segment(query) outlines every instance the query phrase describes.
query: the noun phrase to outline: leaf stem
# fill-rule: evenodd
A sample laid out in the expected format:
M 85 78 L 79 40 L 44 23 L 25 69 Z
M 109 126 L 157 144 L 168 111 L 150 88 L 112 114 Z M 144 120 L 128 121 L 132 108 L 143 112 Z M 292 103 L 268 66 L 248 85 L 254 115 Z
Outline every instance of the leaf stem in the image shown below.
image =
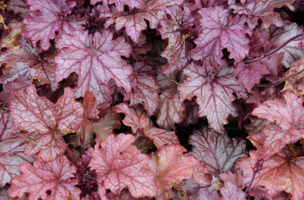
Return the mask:
M 251 60 L 248 60 L 242 61 L 247 64 L 249 63 L 258 61 L 263 59 L 272 55 L 278 51 L 290 42 L 300 37 L 304 36 L 304 33 L 302 33 L 300 34 L 295 36 L 291 38 L 281 45 L 272 51 L 269 52 L 261 56 L 262 57 L 255 58 Z
M 264 84 L 257 84 L 253 87 L 262 87 L 260 88 L 267 87 L 273 87 L 278 85 L 290 78 L 299 74 L 303 72 L 304 72 L 304 69 L 300 70 L 300 71 L 293 74 L 287 75 L 289 76 L 284 77 L 273 83 L 266 84 L 262 85 Z
M 69 147 L 68 146 L 67 142 L 66 144 L 63 138 L 60 139 L 65 143 L 66 147 L 66 149 L 68 152 L 72 160 L 73 164 L 77 167 L 77 164 L 75 159 Z

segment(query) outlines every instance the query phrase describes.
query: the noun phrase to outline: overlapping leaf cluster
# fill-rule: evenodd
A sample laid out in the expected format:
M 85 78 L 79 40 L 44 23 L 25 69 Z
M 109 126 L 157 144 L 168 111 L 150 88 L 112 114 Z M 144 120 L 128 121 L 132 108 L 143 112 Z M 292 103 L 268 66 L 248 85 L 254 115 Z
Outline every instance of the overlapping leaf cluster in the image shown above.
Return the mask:
M 303 1 L 287 0 L 200 0 L 196 1 L 166 0 L 6 0 L 0 2 L 1 46 L 0 60 L 1 66 L 0 82 L 3 86 L 0 95 L 0 199 L 42 199 L 103 200 L 154 199 L 158 200 L 181 199 L 209 199 L 214 200 L 253 199 L 304 199 L 304 141 L 303 75 L 304 67 L 304 29 L 292 17 L 304 9 Z M 244 138 L 230 136 L 237 133 L 227 132 L 227 126 L 237 125 L 248 136 L 247 144 Z M 180 127 L 188 127 L 190 131 L 181 137 Z M 193 126 L 199 121 L 206 121 L 208 125 L 203 127 Z M 192 145 L 192 149 L 187 149 L 180 144 Z

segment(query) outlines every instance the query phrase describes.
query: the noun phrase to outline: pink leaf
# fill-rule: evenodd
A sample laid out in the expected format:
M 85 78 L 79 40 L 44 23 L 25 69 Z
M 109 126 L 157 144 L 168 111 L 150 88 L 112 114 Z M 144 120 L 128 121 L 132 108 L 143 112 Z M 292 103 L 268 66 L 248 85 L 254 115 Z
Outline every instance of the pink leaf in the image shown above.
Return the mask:
M 190 136 L 189 140 L 189 144 L 193 145 L 191 154 L 195 156 L 199 160 L 208 168 L 209 173 L 214 174 L 220 174 L 224 172 L 228 172 L 231 168 L 236 160 L 239 158 L 246 157 L 247 155 L 246 150 L 246 144 L 245 140 L 241 140 L 233 139 L 229 138 L 226 134 L 220 134 L 211 129 L 204 128 L 194 132 L 194 134 Z
M 28 143 L 25 149 L 25 155 L 32 155 L 36 154 L 45 161 L 50 161 L 55 159 L 56 155 L 62 155 L 67 147 L 61 139 L 60 141 L 61 136 L 65 135 L 78 129 L 83 119 L 83 110 L 82 106 L 79 102 L 75 102 L 73 93 L 70 88 L 65 88 L 63 97 L 62 95 L 55 105 L 44 97 L 39 97 L 36 92 L 35 86 L 33 85 L 24 91 L 22 90 L 15 90 L 13 99 L 12 99 L 10 107 L 11 115 L 14 121 L 14 129 L 24 130 L 28 133 L 25 136 Z
M 36 43 L 40 40 L 41 41 L 40 45 L 43 50 L 47 50 L 50 46 L 49 40 L 54 39 L 56 34 L 54 33 L 57 32 L 62 33 L 63 25 L 65 24 L 64 19 L 67 15 L 71 13 L 70 9 L 74 7 L 76 3 L 72 2 L 66 3 L 66 0 L 57 0 L 59 1 L 51 0 L 28 0 L 27 3 L 30 7 L 30 16 L 26 16 L 24 20 L 25 27 L 22 33 L 26 37 L 30 38 L 34 47 L 36 47 Z
M 237 16 L 233 18 L 229 15 L 228 11 L 222 7 L 212 7 L 208 8 L 202 8 L 198 11 L 201 16 L 200 22 L 203 29 L 198 38 L 194 40 L 197 47 L 191 51 L 191 57 L 196 60 L 203 60 L 208 56 L 212 55 L 215 62 L 222 64 L 222 60 L 221 58 L 223 55 L 221 50 L 225 48 L 230 52 L 229 58 L 233 59 L 237 62 L 241 61 L 248 54 L 249 50 L 249 39 L 246 38 L 245 34 L 250 32 L 244 25 L 246 18 Z
M 29 15 L 29 6 L 26 2 L 26 0 L 10 0 L 7 4 L 7 5 L 6 9 L 12 11 L 14 11 L 15 14 L 20 13 L 22 17 Z
M 131 13 L 127 15 L 126 14 L 116 15 L 112 14 L 114 15 L 111 16 L 115 18 L 115 26 L 116 30 L 119 30 L 125 27 L 127 35 L 131 37 L 131 38 L 135 43 L 139 43 L 140 39 L 140 35 L 142 30 L 146 30 L 147 29 L 147 25 L 145 20 L 142 16 L 142 13 L 140 12 L 134 12 L 136 13 Z
M 235 78 L 237 76 L 239 80 L 239 82 L 243 83 L 244 87 L 246 88 L 248 92 L 252 92 L 251 91 L 255 84 L 261 83 L 260 82 L 261 77 L 262 79 L 262 75 L 268 74 L 270 73 L 267 68 L 268 67 L 260 62 L 254 62 L 247 64 L 243 63 L 245 62 L 241 62 L 237 64 L 237 68 L 235 69 L 234 74 Z
M 272 198 L 277 194 L 283 190 L 293 195 L 291 200 L 304 199 L 304 191 L 302 186 L 304 183 L 304 176 L 303 174 L 304 162 L 303 158 L 298 158 L 291 162 L 289 161 L 291 153 L 284 148 L 282 151 L 274 155 L 264 162 L 264 166 L 262 170 L 257 173 L 256 174 L 252 187 L 259 186 L 265 187 L 268 191 Z M 243 176 L 244 182 L 248 185 L 252 178 L 254 164 L 257 162 L 257 152 L 253 150 L 249 152 L 251 158 L 244 158 L 239 161 L 238 165 L 243 171 Z
M 133 7 L 140 8 L 141 8 L 145 6 L 145 1 L 141 0 L 109 0 L 109 4 L 114 4 L 115 2 L 116 7 L 119 12 L 123 12 L 124 10 L 124 5 L 126 5 L 131 9 L 135 8 Z
M 178 185 L 182 180 L 191 178 L 194 172 L 201 171 L 204 173 L 207 173 L 207 168 L 197 160 L 194 156 L 183 153 L 187 150 L 185 148 L 177 144 L 172 144 L 174 145 L 162 146 L 158 152 L 152 152 L 151 158 L 156 167 L 154 170 L 156 178 L 156 183 L 158 188 L 158 193 L 156 197 L 157 198 L 167 199 L 167 194 L 168 196 L 170 190 L 176 182 Z
M 160 92 L 159 87 L 155 80 L 155 76 L 149 75 L 149 73 L 153 72 L 151 67 L 142 62 L 138 62 L 134 64 L 134 70 L 137 72 L 132 77 L 134 85 L 131 92 L 124 95 L 124 101 L 130 101 L 130 106 L 135 106 L 138 104 L 142 104 L 147 111 L 147 115 L 149 116 L 153 115 L 156 109 L 158 108 L 159 104 L 159 100 L 158 93 Z
M 212 78 L 214 69 L 211 65 L 209 61 L 205 60 L 203 63 L 203 66 L 198 66 L 193 62 L 186 67 L 184 71 L 184 75 L 190 77 L 178 86 L 178 90 L 180 91 L 180 97 L 182 101 L 186 99 L 191 100 L 195 96 L 197 97 L 196 101 L 199 106 L 198 116 L 201 117 L 207 116 L 208 122 L 211 128 L 213 128 L 220 133 L 224 131 L 223 125 L 228 123 L 227 118 L 230 113 L 233 116 L 237 116 L 237 112 L 232 103 L 235 99 L 234 92 L 238 98 L 242 98 L 246 99 L 247 95 L 245 91 L 243 86 L 237 82 L 237 80 L 232 78 L 233 69 L 226 66 L 220 67 L 217 73 L 214 78 Z
M 177 88 L 180 77 L 179 77 L 178 73 L 174 73 L 170 75 L 158 75 L 156 80 L 159 85 L 160 85 L 162 92 L 160 96 L 160 106 L 159 110 L 157 114 L 157 124 L 161 127 L 167 129 L 173 130 L 175 127 L 175 123 L 181 123 L 186 117 L 186 115 L 182 112 L 186 109 L 183 103 L 179 98 L 179 94 Z
M 159 30 L 163 40 L 164 39 L 168 38 L 168 45 L 164 52 L 162 52 L 161 56 L 167 58 L 168 62 L 166 69 L 161 73 L 167 74 L 171 74 L 176 71 L 182 70 L 186 65 L 190 59 L 189 53 L 189 45 L 186 45 L 186 38 L 190 36 L 189 31 L 191 26 L 194 25 L 194 19 L 191 14 L 189 7 L 185 6 L 182 7 L 175 4 L 174 6 L 170 6 L 166 8 L 166 14 L 170 16 L 170 20 L 166 18 L 160 21 L 161 27 Z
M 224 181 L 224 187 L 223 187 L 220 189 L 221 193 L 223 196 L 223 200 L 236 200 L 234 199 L 242 200 L 246 200 L 247 195 L 242 191 L 242 188 L 238 188 L 235 184 L 229 181 Z
M 304 109 L 302 105 L 303 101 L 303 99 L 298 97 L 297 95 L 291 92 L 286 92 L 283 96 L 285 100 L 285 103 L 278 99 L 273 99 L 275 100 L 269 99 L 261 104 L 260 103 L 258 107 L 253 110 L 252 115 L 258 116 L 260 118 L 266 119 L 270 121 L 271 122 L 275 123 L 285 131 L 295 131 L 298 129 L 302 132 L 304 120 Z
M 88 32 L 78 31 L 74 32 L 73 35 L 67 34 L 63 34 L 61 39 L 57 40 L 56 47 L 61 49 L 58 55 L 56 56 L 55 61 L 58 64 L 56 70 L 56 80 L 59 81 L 69 76 L 72 72 L 76 72 L 78 75 L 78 86 L 74 89 L 76 97 L 84 96 L 84 95 L 87 90 L 94 91 L 99 102 L 109 102 L 111 99 L 110 94 L 110 90 L 107 85 L 111 78 L 113 79 L 119 87 L 123 87 L 127 92 L 131 92 L 131 83 L 130 76 L 132 72 L 131 66 L 126 63 L 127 62 L 120 57 L 122 56 L 129 57 L 131 50 L 131 46 L 127 43 L 126 43 L 122 37 L 118 37 L 116 40 L 112 40 L 113 36 L 112 32 L 108 30 L 104 30 L 102 34 L 96 32 L 93 36 L 88 34 Z
M 25 156 L 23 152 L 26 145 L 24 140 L 18 136 L 18 135 L 13 129 L 13 124 L 12 119 L 9 112 L 1 112 L 0 115 L 0 187 L 4 187 L 6 183 L 11 184 L 11 179 L 21 174 L 19 169 L 21 164 L 25 162 L 34 162 L 35 158 L 31 156 Z
M 91 169 L 95 170 L 98 176 L 99 183 L 104 182 L 102 186 L 106 189 L 110 189 L 114 194 L 119 194 L 124 187 L 128 187 L 130 192 L 133 197 L 137 198 L 143 196 L 148 196 L 153 197 L 156 193 L 156 188 L 154 180 L 154 173 L 150 170 L 144 168 L 149 160 L 148 156 L 141 153 L 135 146 L 131 145 L 135 140 L 135 137 L 131 135 L 120 134 L 115 137 L 112 135 L 108 136 L 106 140 L 100 144 L 101 149 L 98 144 L 95 147 L 90 164 Z
M 157 148 L 159 148 L 164 145 L 177 144 L 179 144 L 179 142 L 178 138 L 175 133 L 175 131 L 167 131 L 164 129 L 157 128 L 152 125 L 150 125 L 150 126 L 145 129 L 144 128 L 144 133 L 147 137 L 151 139 Z
M 276 48 L 282 45 L 290 39 L 295 36 L 301 34 L 304 30 L 302 26 L 299 26 L 295 23 L 289 23 L 284 25 L 284 27 L 278 28 L 272 25 L 269 29 L 269 40 L 271 47 L 270 51 L 271 50 Z M 289 68 L 293 63 L 303 57 L 303 51 L 304 53 L 303 47 L 299 48 L 299 44 L 303 43 L 303 39 L 299 38 L 302 40 L 297 39 L 290 42 L 283 47 L 283 48 L 279 49 L 278 53 L 283 52 L 284 52 L 284 57 L 282 63 L 286 68 Z
M 228 0 L 229 8 L 234 10 L 234 12 L 236 12 L 241 15 L 243 14 L 247 16 L 247 22 L 250 28 L 254 28 L 258 23 L 259 20 L 263 21 L 262 25 L 266 30 L 272 24 L 276 25 L 278 27 L 284 26 L 284 22 L 281 18 L 279 13 L 274 11 L 276 8 L 287 7 L 291 10 L 293 10 L 293 8 L 292 4 L 294 0 L 256 0 L 240 1 L 242 2 L 238 4 L 236 0 Z
M 8 66 L 2 70 L 3 74 L 0 79 L 1 83 L 6 83 L 9 81 L 13 81 L 21 76 L 30 79 L 38 79 L 41 84 L 50 84 L 52 90 L 54 91 L 58 88 L 58 84 L 55 80 L 55 75 L 54 73 L 56 65 L 54 61 L 53 57 L 46 57 L 42 59 L 40 55 L 42 49 L 38 48 L 35 49 L 23 39 L 19 42 L 21 49 L 10 49 L 7 51 L 2 53 L 0 57 L 0 64 L 7 64 Z
M 113 130 L 116 129 L 120 129 L 121 125 L 121 119 L 122 119 L 121 115 L 117 113 L 111 108 L 109 112 L 103 119 L 98 122 L 95 122 L 91 123 L 90 128 L 91 132 L 94 132 L 96 135 L 96 141 L 100 140 L 101 142 L 105 141 L 106 137 L 110 135 L 110 134 L 114 134 Z
M 135 133 L 139 130 L 137 129 L 143 129 L 149 126 L 150 122 L 148 117 L 141 111 L 138 109 L 134 110 L 129 108 L 127 104 L 126 103 L 122 103 L 114 107 L 114 110 L 118 113 L 122 113 L 126 115 L 126 116 L 123 121 L 124 124 L 128 126 L 132 127 L 132 132 Z
M 141 15 L 142 15 L 143 18 L 148 20 L 150 22 L 149 26 L 153 29 L 157 28 L 158 25 L 160 20 L 165 18 L 165 8 L 172 5 L 177 4 L 179 5 L 183 3 L 183 0 L 151 0 L 146 3 L 146 6 Z
M 123 121 L 124 124 L 132 127 L 132 132 L 138 134 L 138 136 L 145 136 L 151 139 L 158 149 L 159 148 L 166 144 L 176 144 L 180 143 L 174 131 L 166 131 L 166 130 L 154 127 L 154 126 L 151 120 L 139 109 L 134 110 L 129 108 L 126 103 L 122 103 L 116 106 L 115 106 L 114 110 L 117 112 L 125 114 L 126 116 Z
M 17 197 L 21 198 L 25 192 L 30 193 L 29 200 L 38 200 L 39 198 L 51 200 L 61 199 L 65 199 L 69 198 L 73 200 L 79 200 L 80 189 L 76 188 L 77 180 L 71 180 L 71 177 L 74 177 L 73 173 L 76 173 L 76 166 L 70 166 L 68 159 L 64 156 L 57 156 L 55 160 L 46 163 L 40 160 L 34 162 L 33 167 L 28 163 L 23 163 L 20 169 L 23 174 L 13 179 L 14 184 L 9 188 L 8 193 L 11 197 Z M 47 191 L 51 191 L 51 195 L 47 195 Z

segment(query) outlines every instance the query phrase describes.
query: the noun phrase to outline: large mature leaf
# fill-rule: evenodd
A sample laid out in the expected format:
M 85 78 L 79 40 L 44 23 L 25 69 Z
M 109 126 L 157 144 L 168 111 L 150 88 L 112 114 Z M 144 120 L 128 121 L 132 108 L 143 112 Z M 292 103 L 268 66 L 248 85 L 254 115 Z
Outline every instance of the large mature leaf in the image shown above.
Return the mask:
M 138 104 L 142 104 L 147 111 L 147 115 L 149 116 L 153 115 L 156 109 L 158 108 L 159 104 L 159 100 L 158 93 L 160 92 L 159 87 L 159 86 L 156 82 L 155 77 L 149 74 L 149 73 L 153 73 L 152 67 L 151 67 L 147 65 L 143 62 L 138 62 L 134 64 L 134 69 L 136 73 L 132 76 L 133 84 L 132 91 L 129 93 L 125 94 L 124 99 L 124 101 L 130 101 L 130 105 L 132 106 L 136 106 Z
M 40 45 L 43 50 L 47 50 L 51 46 L 49 40 L 54 39 L 56 35 L 58 31 L 60 36 L 62 32 L 70 32 L 71 30 L 75 30 L 74 27 L 77 29 L 82 29 L 81 24 L 85 22 L 81 21 L 71 21 L 66 17 L 71 13 L 71 9 L 75 6 L 76 2 L 72 1 L 66 3 L 66 0 L 28 0 L 27 3 L 30 7 L 30 16 L 26 16 L 24 20 L 25 27 L 22 32 L 24 36 L 30 38 L 34 47 L 36 47 L 36 43 L 40 40 Z
M 100 144 L 96 144 L 95 149 L 92 155 L 92 158 L 89 165 L 91 169 L 95 170 L 98 176 L 98 182 L 102 184 L 98 186 L 110 190 L 115 194 L 120 194 L 121 190 L 128 186 L 130 192 L 133 197 L 138 198 L 142 196 L 147 196 L 151 197 L 155 196 L 157 189 L 154 180 L 154 174 L 151 170 L 144 168 L 149 161 L 149 157 L 145 154 L 141 154 L 141 151 L 131 144 L 135 141 L 135 137 L 131 135 L 120 134 L 114 138 L 113 134 L 108 136 L 105 141 Z
M 163 72 L 165 74 L 171 74 L 176 71 L 182 70 L 186 65 L 190 59 L 188 46 L 186 44 L 186 38 L 190 36 L 190 27 L 194 25 L 194 18 L 191 14 L 190 8 L 185 5 L 183 7 L 177 5 L 166 7 L 166 14 L 170 16 L 170 19 L 166 18 L 160 21 L 161 28 L 159 30 L 163 40 L 164 39 L 168 38 L 168 45 L 164 52 L 162 52 L 161 56 L 166 58 L 168 61 L 166 68 Z
M 303 130 L 304 126 L 304 109 L 302 105 L 303 99 L 299 97 L 295 94 L 291 92 L 286 92 L 283 96 L 285 100 L 285 103 L 279 99 L 269 99 L 263 103 L 259 104 L 259 106 L 253 110 L 252 115 L 258 116 L 260 118 L 269 120 L 271 122 L 275 123 L 285 131 L 289 134 L 299 136 L 304 133 Z
M 155 166 L 154 165 L 155 178 L 158 189 L 158 193 L 156 197 L 158 199 L 168 199 L 169 193 L 174 184 L 178 184 L 185 180 L 190 179 L 193 175 L 193 173 L 199 171 L 203 173 L 207 173 L 207 168 L 196 159 L 193 155 L 185 154 L 186 149 L 180 145 L 174 144 L 175 145 L 162 146 L 158 152 L 152 152 L 151 158 Z M 150 165 L 152 169 L 152 164 L 150 164 Z
M 198 116 L 201 117 L 207 116 L 210 127 L 214 129 L 219 132 L 225 131 L 223 125 L 228 123 L 227 118 L 229 114 L 237 117 L 237 112 L 232 103 L 235 99 L 234 93 L 238 98 L 242 98 L 246 99 L 247 95 L 244 88 L 242 84 L 238 83 L 232 76 L 234 69 L 227 66 L 219 67 L 219 70 L 215 76 L 213 74 L 214 69 L 211 63 L 207 60 L 203 61 L 203 66 L 198 66 L 193 62 L 185 68 L 184 73 L 189 78 L 186 80 L 177 87 L 180 92 L 180 97 L 182 101 L 186 99 L 191 100 L 195 96 L 197 97 L 196 101 L 199 106 Z
M 119 30 L 125 27 L 127 35 L 129 35 L 132 40 L 136 43 L 140 43 L 140 39 L 141 31 L 147 29 L 147 25 L 145 19 L 143 18 L 141 10 L 137 10 L 137 8 L 134 13 L 127 13 L 129 12 L 123 13 L 119 13 L 114 11 L 111 16 L 115 21 L 115 26 L 116 30 Z M 108 24 L 111 21 L 107 21 Z
M 17 197 L 21 198 L 25 193 L 30 193 L 29 200 L 38 200 L 39 198 L 51 200 L 63 199 L 80 200 L 79 196 L 81 192 L 80 189 L 75 187 L 78 181 L 75 179 L 71 181 L 71 177 L 74 177 L 74 173 L 76 173 L 76 166 L 70 166 L 68 159 L 64 156 L 57 156 L 56 159 L 50 162 L 44 162 L 40 160 L 40 159 L 34 162 L 33 166 L 28 163 L 23 163 L 20 168 L 20 169 L 23 174 L 13 179 L 13 185 L 9 188 L 8 193 L 11 197 Z M 49 190 L 51 193 L 49 196 L 47 193 Z
M 0 187 L 4 187 L 6 183 L 10 184 L 12 178 L 21 174 L 19 169 L 21 164 L 25 162 L 34 162 L 35 158 L 32 156 L 24 156 L 24 149 L 26 145 L 24 140 L 18 136 L 18 135 L 13 129 L 13 124 L 12 119 L 9 112 L 1 112 L 0 115 Z
M 287 134 L 278 126 L 273 124 L 269 124 L 271 125 L 264 126 L 263 131 L 255 133 L 254 134 L 249 136 L 248 138 L 258 150 L 263 151 L 265 155 L 265 157 L 269 157 L 278 152 L 282 150 L 281 149 L 285 147 L 285 145 L 290 143 L 290 142 L 294 143 L 295 142 L 299 139 L 298 135 Z
M 108 102 L 111 100 L 109 87 L 107 85 L 111 78 L 113 79 L 119 87 L 123 87 L 127 92 L 131 92 L 131 83 L 130 76 L 132 73 L 132 69 L 121 56 L 129 57 L 131 50 L 131 46 L 125 42 L 123 37 L 119 37 L 112 41 L 113 33 L 109 30 L 104 30 L 102 34 L 96 32 L 93 36 L 88 34 L 88 32 L 80 31 L 75 31 L 73 35 L 67 34 L 63 34 L 61 39 L 57 40 L 56 47 L 61 49 L 54 61 L 58 64 L 56 70 L 56 80 L 59 81 L 69 76 L 73 72 L 78 73 L 78 84 L 75 89 L 75 96 L 77 97 L 84 96 L 85 92 L 88 90 L 95 92 L 97 100 L 100 102 Z
M 233 0 L 228 0 L 229 8 L 234 10 L 234 12 L 236 12 L 241 15 L 243 14 L 247 16 L 247 22 L 250 28 L 254 28 L 258 23 L 259 20 L 263 21 L 263 24 L 262 24 L 264 28 L 268 28 L 272 24 L 277 25 L 275 26 L 280 27 L 284 26 L 284 22 L 281 18 L 279 13 L 274 11 L 275 9 L 276 8 L 287 7 L 291 10 L 293 10 L 293 8 L 292 3 L 296 0 L 252 0 L 240 1 L 240 3 L 236 3 L 239 1 Z
M 192 154 L 204 164 L 208 169 L 209 173 L 217 175 L 229 171 L 233 165 L 235 161 L 239 158 L 247 156 L 246 150 L 246 144 L 245 140 L 238 140 L 233 138 L 229 138 L 226 134 L 220 134 L 211 129 L 204 128 L 194 132 L 194 134 L 190 136 L 189 140 L 189 144 L 193 145 L 191 154 Z
M 304 198 L 304 191 L 303 187 L 304 181 L 304 162 L 303 158 L 290 159 L 291 154 L 285 148 L 282 151 L 274 155 L 270 158 L 264 162 L 262 170 L 257 173 L 253 182 L 252 187 L 259 186 L 265 187 L 268 191 L 272 198 L 277 194 L 283 190 L 293 195 L 291 200 L 299 200 Z M 243 171 L 243 176 L 244 182 L 248 185 L 252 178 L 253 172 L 253 168 L 258 159 L 257 152 L 253 150 L 249 152 L 250 156 L 249 158 L 244 158 L 239 161 L 238 165 Z
M 42 84 L 50 84 L 52 90 L 55 91 L 57 88 L 58 84 L 55 80 L 55 75 L 54 73 L 56 65 L 54 61 L 53 56 L 41 58 L 40 54 L 42 49 L 38 48 L 34 48 L 23 39 L 19 41 L 20 49 L 10 49 L 7 51 L 2 53 L 0 57 L 0 64 L 6 64 L 7 66 L 2 70 L 3 74 L 0 78 L 1 83 L 5 83 L 14 81 L 16 79 L 21 76 L 30 79 L 36 79 Z
M 12 99 L 10 107 L 11 115 L 14 121 L 14 129 L 26 131 L 25 137 L 27 141 L 27 145 L 24 151 L 26 155 L 36 155 L 40 157 L 45 161 L 50 161 L 55 159 L 56 155 L 61 155 L 65 152 L 66 144 L 61 140 L 61 136 L 68 134 L 68 133 L 77 131 L 83 119 L 83 110 L 82 105 L 74 100 L 74 96 L 72 90 L 69 88 L 65 88 L 63 97 L 62 95 L 55 105 L 44 97 L 40 97 L 37 95 L 35 86 L 32 85 L 24 91 L 19 89 L 15 90 L 13 99 Z
M 304 30 L 303 27 L 299 26 L 295 23 L 285 23 L 284 27 L 276 28 L 278 27 L 272 26 L 270 27 L 269 32 L 269 40 L 271 47 L 270 51 L 271 50 L 276 48 L 282 45 L 294 36 L 302 34 Z M 303 38 L 301 37 L 296 40 L 291 41 L 278 51 L 280 54 L 280 52 L 284 52 L 284 57 L 282 63 L 286 68 L 288 68 L 296 61 L 300 59 L 303 55 L 304 49 L 302 45 L 298 45 L 303 43 Z
M 191 51 L 191 57 L 196 60 L 203 60 L 207 57 L 211 55 L 213 57 L 214 61 L 220 64 L 223 64 L 221 57 L 223 56 L 222 49 L 226 48 L 230 53 L 229 58 L 233 59 L 237 62 L 241 61 L 248 54 L 249 50 L 249 39 L 245 37 L 249 31 L 244 24 L 247 18 L 236 16 L 233 18 L 229 15 L 228 11 L 222 7 L 213 7 L 209 8 L 202 8 L 198 11 L 201 16 L 200 23 L 202 27 L 202 32 L 200 33 L 198 38 L 194 40 L 195 44 L 197 45 L 196 48 Z
M 239 80 L 239 82 L 243 83 L 244 87 L 246 88 L 248 92 L 251 92 L 252 88 L 255 86 L 253 85 L 260 83 L 260 79 L 261 79 L 263 75 L 271 73 L 268 71 L 267 66 L 260 62 L 251 62 L 253 63 L 246 64 L 243 62 L 241 62 L 237 64 L 237 67 L 234 72 L 234 76 L 237 76 Z

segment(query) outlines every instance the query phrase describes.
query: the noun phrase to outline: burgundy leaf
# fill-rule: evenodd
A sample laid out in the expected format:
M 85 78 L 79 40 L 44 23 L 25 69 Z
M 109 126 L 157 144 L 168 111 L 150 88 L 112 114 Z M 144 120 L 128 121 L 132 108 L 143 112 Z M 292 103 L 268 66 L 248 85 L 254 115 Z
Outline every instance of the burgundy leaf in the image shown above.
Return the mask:
M 12 99 L 10 107 L 11 115 L 14 121 L 14 130 L 22 130 L 26 131 L 25 137 L 28 143 L 25 149 L 25 155 L 32 155 L 36 154 L 45 161 L 50 161 L 55 159 L 56 155 L 61 155 L 65 152 L 66 146 L 64 142 L 60 138 L 62 136 L 75 131 L 79 128 L 83 118 L 83 110 L 82 106 L 79 102 L 75 102 L 73 93 L 70 88 L 65 88 L 63 97 L 62 95 L 55 105 L 44 97 L 39 97 L 36 92 L 35 86 L 33 85 L 24 91 L 22 90 L 15 90 L 13 99 Z
M 79 196 L 81 192 L 80 189 L 75 187 L 77 180 L 72 180 L 71 177 L 74 177 L 73 173 L 76 173 L 76 166 L 70 166 L 68 159 L 64 156 L 57 156 L 56 159 L 50 162 L 44 162 L 40 160 L 35 161 L 32 167 L 29 163 L 23 163 L 20 169 L 23 174 L 13 179 L 13 185 L 9 188 L 8 193 L 11 197 L 17 197 L 21 198 L 25 192 L 30 193 L 29 200 L 38 200 L 39 198 L 52 200 L 59 199 L 63 199 L 80 200 Z M 51 195 L 47 195 L 47 191 L 51 191 Z

